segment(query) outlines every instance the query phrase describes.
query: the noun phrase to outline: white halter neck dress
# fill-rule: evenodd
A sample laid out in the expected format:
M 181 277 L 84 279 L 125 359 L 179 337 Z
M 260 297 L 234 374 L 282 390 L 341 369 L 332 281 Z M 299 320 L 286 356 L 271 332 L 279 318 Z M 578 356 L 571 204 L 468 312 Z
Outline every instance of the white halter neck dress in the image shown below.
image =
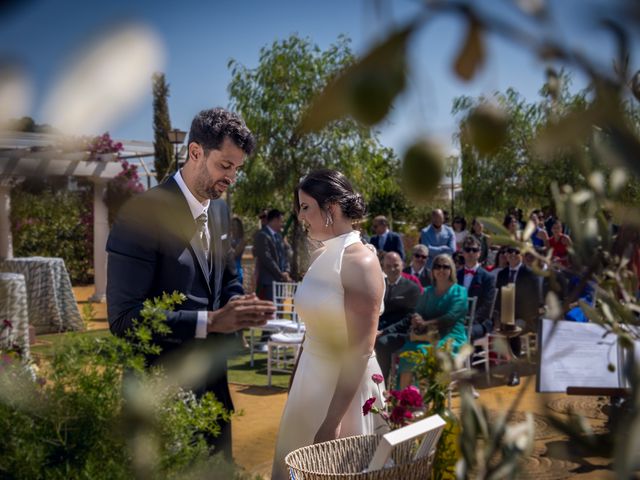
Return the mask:
M 272 479 L 281 480 L 290 479 L 283 458 L 295 449 L 312 444 L 318 430 L 325 418 L 335 390 L 341 368 L 341 354 L 347 351 L 348 341 L 341 271 L 343 253 L 347 247 L 360 241 L 359 232 L 352 231 L 323 242 L 325 249 L 315 260 L 309 268 L 295 295 L 295 308 L 307 328 L 302 352 L 280 425 L 273 468 Z M 382 374 L 374 353 L 372 353 L 357 391 L 341 423 L 340 437 L 373 433 L 381 423 L 378 415 L 363 416 L 362 406 L 371 396 L 380 397 L 378 389 L 371 379 L 372 374 Z M 379 397 L 376 405 L 382 406 Z

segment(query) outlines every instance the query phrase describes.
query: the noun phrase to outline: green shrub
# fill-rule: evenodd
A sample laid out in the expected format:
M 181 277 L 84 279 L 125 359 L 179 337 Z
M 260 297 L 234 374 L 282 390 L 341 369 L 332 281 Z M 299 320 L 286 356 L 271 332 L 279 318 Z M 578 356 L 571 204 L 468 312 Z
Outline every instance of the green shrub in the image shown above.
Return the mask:
M 11 220 L 14 255 L 18 257 L 36 256 L 59 257 L 63 258 L 73 283 L 88 283 L 92 282 L 93 258 L 93 218 L 92 205 L 89 191 L 80 191 L 72 192 L 65 190 L 55 190 L 47 185 L 41 192 L 31 191 L 27 188 L 15 187 L 12 192 Z
M 227 465 L 217 456 L 211 457 L 204 435 L 219 433 L 219 420 L 228 420 L 229 414 L 211 393 L 199 398 L 178 386 L 176 381 L 159 369 L 145 370 L 144 355 L 158 349 L 151 344 L 151 337 L 168 333 L 163 313 L 185 298 L 176 293 L 146 303 L 140 320 L 127 340 L 112 336 L 98 337 L 79 334 L 68 334 L 43 363 L 37 382 L 21 364 L 8 364 L 0 351 L 0 478 L 17 479 L 36 479 L 205 478 L 244 478 L 232 465 Z

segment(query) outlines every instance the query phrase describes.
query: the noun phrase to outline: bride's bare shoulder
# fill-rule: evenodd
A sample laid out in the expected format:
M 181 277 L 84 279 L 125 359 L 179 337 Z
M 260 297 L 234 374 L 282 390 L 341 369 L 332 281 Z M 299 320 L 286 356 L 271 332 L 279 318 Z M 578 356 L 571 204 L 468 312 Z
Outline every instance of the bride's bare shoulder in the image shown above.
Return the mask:
M 376 270 L 380 269 L 380 263 L 374 249 L 370 245 L 366 245 L 360 242 L 357 242 L 347 247 L 344 252 L 343 259 L 343 268 L 346 266 L 350 266 L 367 270 L 372 269 Z

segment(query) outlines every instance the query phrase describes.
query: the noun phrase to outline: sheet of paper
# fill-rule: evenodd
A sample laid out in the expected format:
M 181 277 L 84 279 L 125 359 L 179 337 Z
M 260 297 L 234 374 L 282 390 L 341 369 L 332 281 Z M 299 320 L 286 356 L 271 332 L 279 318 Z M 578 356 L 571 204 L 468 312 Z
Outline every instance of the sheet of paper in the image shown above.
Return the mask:
M 568 321 L 558 321 L 555 330 L 552 334 L 554 320 L 543 319 L 541 327 L 540 356 L 538 379 L 538 392 L 566 392 L 567 387 L 572 386 L 614 388 L 620 387 L 618 348 L 615 335 L 608 335 L 603 338 L 605 330 L 598 325 L 591 323 L 579 323 Z M 614 371 L 609 370 L 609 365 L 614 365 Z

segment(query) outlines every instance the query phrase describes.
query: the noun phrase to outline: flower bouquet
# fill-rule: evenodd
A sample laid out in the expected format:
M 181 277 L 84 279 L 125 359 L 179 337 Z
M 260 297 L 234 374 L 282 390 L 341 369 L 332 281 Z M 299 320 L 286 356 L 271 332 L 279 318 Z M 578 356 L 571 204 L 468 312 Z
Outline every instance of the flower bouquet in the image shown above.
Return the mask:
M 384 380 L 382 375 L 374 374 L 371 379 L 377 386 L 380 393 L 380 398 L 384 398 L 384 406 L 381 408 L 375 405 L 377 397 L 371 397 L 364 403 L 362 409 L 365 416 L 370 413 L 380 415 L 390 430 L 394 430 L 402 427 L 415 420 L 424 416 L 424 402 L 419 389 L 412 385 L 407 387 L 402 390 L 392 390 L 382 393 L 380 386 Z

